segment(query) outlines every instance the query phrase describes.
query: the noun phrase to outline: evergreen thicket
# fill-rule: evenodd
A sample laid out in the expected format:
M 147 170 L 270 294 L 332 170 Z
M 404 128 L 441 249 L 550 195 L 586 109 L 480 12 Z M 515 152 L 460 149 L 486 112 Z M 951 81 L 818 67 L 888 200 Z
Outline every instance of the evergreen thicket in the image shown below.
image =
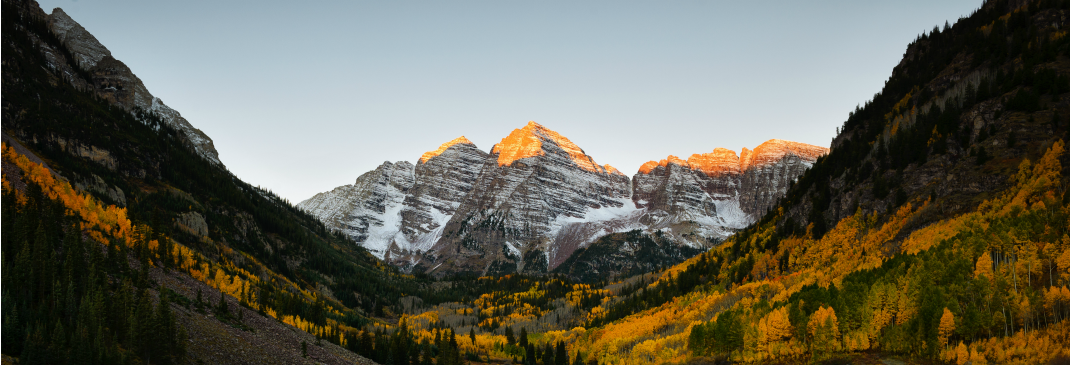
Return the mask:
M 160 296 L 147 276 L 148 261 L 138 262 L 137 257 L 146 257 L 148 248 L 145 241 L 137 242 L 134 249 L 107 249 L 95 242 L 87 242 L 83 239 L 78 218 L 68 214 L 63 205 L 43 196 L 40 186 L 30 182 L 23 199 L 17 199 L 13 190 L 5 189 L 3 193 L 3 353 L 19 357 L 21 364 L 96 364 L 129 363 L 135 360 L 157 364 L 175 364 L 185 353 L 186 333 L 176 322 L 168 294 Z

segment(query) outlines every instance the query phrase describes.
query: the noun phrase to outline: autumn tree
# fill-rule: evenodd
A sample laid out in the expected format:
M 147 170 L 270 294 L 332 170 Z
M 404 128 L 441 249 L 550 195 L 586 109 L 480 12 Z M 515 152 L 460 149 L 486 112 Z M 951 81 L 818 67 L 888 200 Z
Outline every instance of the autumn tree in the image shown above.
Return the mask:
M 949 338 L 953 333 L 955 329 L 955 318 L 951 311 L 945 307 L 939 323 L 938 332 L 938 338 L 941 347 L 945 349 L 947 348 Z
M 813 340 L 812 347 L 816 353 L 822 354 L 838 350 L 840 334 L 838 320 L 834 309 L 831 307 L 822 306 L 813 314 L 812 314 L 807 326 L 809 333 Z

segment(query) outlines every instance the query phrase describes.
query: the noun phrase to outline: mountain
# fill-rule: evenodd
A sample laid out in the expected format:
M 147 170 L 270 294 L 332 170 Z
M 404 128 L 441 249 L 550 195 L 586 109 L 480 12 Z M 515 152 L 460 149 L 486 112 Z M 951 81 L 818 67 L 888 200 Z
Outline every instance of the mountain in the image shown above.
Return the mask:
M 564 256 L 550 268 L 578 279 L 626 277 L 677 263 L 715 245 L 737 231 L 753 223 L 782 197 L 796 178 L 800 176 L 822 156 L 829 152 L 827 148 L 795 142 L 774 139 L 763 143 L 752 151 L 744 148 L 739 158 L 734 151 L 722 148 L 703 154 L 694 154 L 685 161 L 675 156 L 643 164 L 632 180 L 634 213 L 607 222 L 573 224 L 596 233 L 580 244 L 582 254 L 576 257 Z M 621 233 L 624 227 L 636 227 L 636 231 Z M 597 234 L 611 233 L 599 238 Z M 672 246 L 664 242 L 676 242 Z
M 568 255 L 573 248 L 559 236 L 572 223 L 586 220 L 590 217 L 626 211 L 631 204 L 628 178 L 611 167 L 599 165 L 578 146 L 563 136 L 534 122 L 529 122 L 525 127 L 515 130 L 493 147 L 469 193 L 445 226 L 443 236 L 435 245 L 430 256 L 419 264 L 427 272 L 469 272 L 478 274 L 520 272 L 544 272 L 555 257 Z M 529 263 L 540 267 L 534 270 L 524 268 Z
M 685 160 L 670 157 L 650 165 L 631 179 L 595 161 L 566 138 L 532 122 L 485 153 L 461 138 L 410 162 L 387 163 L 355 184 L 320 198 L 316 208 L 360 234 L 389 243 L 380 254 L 419 273 L 510 273 L 488 276 L 447 275 L 446 281 L 402 273 L 332 226 L 266 190 L 247 184 L 204 156 L 186 132 L 132 103 L 128 87 L 93 80 L 35 2 L 3 1 L 2 132 L 2 345 L 4 363 L 294 364 L 405 363 L 519 362 L 628 364 L 635 363 L 861 363 L 1062 364 L 1070 353 L 1070 159 L 1065 143 L 1070 136 L 1070 37 L 1066 36 L 1068 1 L 989 1 L 971 15 L 923 34 L 912 42 L 880 92 L 850 113 L 829 151 L 779 141 L 738 154 L 721 148 Z M 652 213 L 671 223 L 675 216 L 730 220 L 738 215 L 757 219 L 711 248 L 690 244 L 716 241 L 696 233 L 697 222 L 654 230 L 641 220 Z M 579 246 L 566 257 L 565 242 Z
M 110 51 L 91 34 L 59 8 L 55 8 L 45 19 L 53 33 L 69 52 L 73 59 L 73 65 L 64 66 L 67 76 L 79 73 L 88 74 L 75 84 L 84 87 L 88 82 L 98 95 L 129 111 L 136 109 L 150 113 L 156 113 L 164 123 L 179 131 L 194 147 L 197 153 L 212 163 L 222 166 L 212 140 L 200 130 L 194 127 L 176 111 L 165 105 L 161 99 L 152 95 L 141 80 L 122 62 L 113 58 Z M 49 62 L 54 65 L 67 62 Z
M 695 241 L 694 246 L 707 247 L 703 240 L 710 238 L 722 239 L 753 222 L 775 204 L 776 200 L 783 196 L 792 182 L 809 168 L 820 157 L 828 153 L 827 148 L 783 140 L 773 139 L 763 143 L 751 151 L 744 147 L 739 158 L 734 151 L 718 148 L 709 153 L 692 155 L 686 161 L 674 156 L 658 161 L 650 161 L 642 165 L 633 179 L 634 192 L 632 198 L 637 208 L 645 209 L 647 213 L 641 221 L 653 229 L 667 229 L 679 239 Z
M 533 121 L 504 138 L 486 154 L 462 136 L 422 155 L 415 166 L 407 162 L 388 162 L 358 178 L 356 183 L 321 193 L 297 205 L 353 239 L 379 257 L 406 270 L 439 275 L 451 273 L 500 274 L 520 272 L 541 273 L 557 269 L 576 251 L 609 234 L 638 230 L 648 236 L 657 232 L 668 236 L 649 241 L 688 247 L 671 249 L 651 262 L 674 263 L 685 258 L 684 252 L 700 252 L 751 223 L 787 190 L 789 183 L 829 150 L 823 147 L 772 139 L 751 151 L 744 148 L 741 159 L 732 151 L 720 148 L 683 161 L 672 156 L 660 162 L 647 162 L 631 180 L 610 165 L 599 165 L 571 140 Z M 591 255 L 572 261 L 564 272 L 576 272 L 575 278 L 591 278 L 576 268 L 620 264 L 588 262 L 599 256 Z
M 360 176 L 354 184 L 340 187 L 328 192 L 318 194 L 296 205 L 351 237 L 378 257 L 402 263 L 401 259 L 420 252 L 426 252 L 441 236 L 444 225 L 453 215 L 479 175 L 479 167 L 488 155 L 462 136 L 422 155 L 415 166 L 405 160 L 395 163 L 385 162 L 376 169 Z

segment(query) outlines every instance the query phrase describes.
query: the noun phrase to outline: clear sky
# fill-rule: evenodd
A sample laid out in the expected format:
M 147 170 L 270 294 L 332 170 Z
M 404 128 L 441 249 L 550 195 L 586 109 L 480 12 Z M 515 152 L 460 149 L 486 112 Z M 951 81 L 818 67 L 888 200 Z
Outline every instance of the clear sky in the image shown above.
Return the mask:
M 911 41 L 934 26 L 966 16 L 981 5 L 980 0 L 830 1 L 274 1 L 40 0 L 46 12 L 60 6 L 134 71 L 152 92 L 212 138 L 224 164 L 243 180 L 272 190 L 295 203 L 353 180 L 387 160 L 415 162 L 421 154 L 463 134 L 485 151 L 531 119 L 571 139 L 600 164 L 611 164 L 630 176 L 645 162 L 673 155 L 685 157 L 723 147 L 738 151 L 777 137 L 826 147 L 851 110 L 879 91 Z

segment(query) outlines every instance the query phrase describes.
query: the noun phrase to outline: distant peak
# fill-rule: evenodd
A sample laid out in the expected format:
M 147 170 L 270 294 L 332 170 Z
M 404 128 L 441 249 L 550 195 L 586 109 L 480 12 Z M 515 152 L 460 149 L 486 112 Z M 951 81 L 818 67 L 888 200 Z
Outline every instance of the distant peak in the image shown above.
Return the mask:
M 649 173 L 658 167 L 666 167 L 670 164 L 677 164 L 675 165 L 691 168 L 690 164 L 686 161 L 681 159 L 674 155 L 670 155 L 665 159 L 658 161 L 649 161 L 641 166 L 639 171 L 642 173 Z
M 545 155 L 545 151 L 543 147 L 543 142 L 549 142 L 564 150 L 578 167 L 588 171 L 600 173 L 608 173 L 604 167 L 597 165 L 591 157 L 585 154 L 583 150 L 564 136 L 533 121 L 529 121 L 524 127 L 513 131 L 491 150 L 491 154 L 498 154 L 498 166 L 510 166 L 514 161 L 526 158 Z
M 788 154 L 792 154 L 807 160 L 814 161 L 819 157 L 829 153 L 829 148 L 804 143 L 778 139 L 770 139 L 751 150 L 743 149 L 740 158 L 741 170 L 745 170 L 753 166 L 763 166 L 781 159 Z
M 444 152 L 449 148 L 455 145 L 460 144 L 469 144 L 474 146 L 476 145 L 465 137 L 462 136 L 445 143 L 444 143 L 437 149 L 433 151 L 429 151 L 423 154 L 419 159 L 419 163 L 424 163 L 432 158 L 437 156 Z
M 659 161 L 650 161 L 642 165 L 639 169 L 640 173 L 648 174 L 658 167 L 667 167 L 669 163 L 704 172 L 708 175 L 717 175 L 727 173 L 739 173 L 753 166 L 762 166 L 778 161 L 788 154 L 792 154 L 807 160 L 813 161 L 829 152 L 828 148 L 798 142 L 776 139 L 771 139 L 758 146 L 753 150 L 743 147 L 738 157 L 735 151 L 724 148 L 715 148 L 711 153 L 694 154 L 685 161 L 673 155 Z

